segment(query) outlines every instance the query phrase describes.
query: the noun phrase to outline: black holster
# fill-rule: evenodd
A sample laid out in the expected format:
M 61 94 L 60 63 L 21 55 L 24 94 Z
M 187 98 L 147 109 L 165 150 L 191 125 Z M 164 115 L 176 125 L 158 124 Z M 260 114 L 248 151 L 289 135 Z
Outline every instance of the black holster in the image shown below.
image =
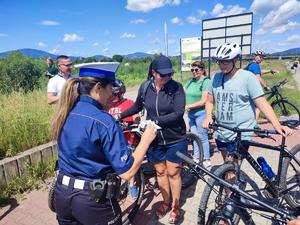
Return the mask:
M 107 174 L 106 178 L 103 182 L 103 180 L 93 180 L 90 184 L 90 188 L 89 192 L 91 196 L 96 202 L 101 203 L 105 202 L 108 199 L 117 199 L 120 193 L 120 185 L 121 181 L 119 177 L 115 174 Z

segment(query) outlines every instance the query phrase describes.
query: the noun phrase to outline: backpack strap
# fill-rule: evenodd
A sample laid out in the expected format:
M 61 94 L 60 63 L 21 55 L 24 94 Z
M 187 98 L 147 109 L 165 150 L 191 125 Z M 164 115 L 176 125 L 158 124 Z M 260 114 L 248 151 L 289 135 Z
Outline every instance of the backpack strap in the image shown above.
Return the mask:
M 202 92 L 204 81 L 205 83 L 205 80 L 209 79 L 209 78 L 205 76 L 205 77 L 201 83 L 200 87 L 199 88 L 200 91 Z
M 143 82 L 141 86 L 141 97 L 143 105 L 144 105 L 145 101 L 145 98 L 147 90 L 151 82 L 151 80 L 147 80 Z

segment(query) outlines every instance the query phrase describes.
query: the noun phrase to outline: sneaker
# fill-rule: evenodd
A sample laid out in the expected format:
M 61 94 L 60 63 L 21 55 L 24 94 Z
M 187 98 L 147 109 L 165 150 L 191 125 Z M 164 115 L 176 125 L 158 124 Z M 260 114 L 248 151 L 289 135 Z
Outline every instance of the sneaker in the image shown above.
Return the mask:
M 136 186 L 134 185 L 129 187 L 131 198 L 136 199 L 138 196 L 138 191 Z

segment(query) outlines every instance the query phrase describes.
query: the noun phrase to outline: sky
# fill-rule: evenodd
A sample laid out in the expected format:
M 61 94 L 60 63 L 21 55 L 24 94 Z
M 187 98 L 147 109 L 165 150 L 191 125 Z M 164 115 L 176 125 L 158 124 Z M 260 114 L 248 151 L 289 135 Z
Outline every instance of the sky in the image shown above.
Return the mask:
M 77 56 L 86 56 L 101 55 L 112 56 L 116 54 L 127 54 L 135 52 L 157 53 L 164 52 L 164 22 L 168 25 L 169 55 L 179 55 L 180 49 L 180 38 L 194 37 L 201 36 L 202 28 L 202 20 L 212 18 L 249 12 L 253 12 L 253 27 L 252 50 L 263 50 L 269 53 L 285 50 L 291 48 L 300 47 L 300 1 L 294 0 L 219 0 L 103 0 L 22 0 L 0 0 L 0 52 L 24 48 L 34 48 L 56 54 L 63 54 Z

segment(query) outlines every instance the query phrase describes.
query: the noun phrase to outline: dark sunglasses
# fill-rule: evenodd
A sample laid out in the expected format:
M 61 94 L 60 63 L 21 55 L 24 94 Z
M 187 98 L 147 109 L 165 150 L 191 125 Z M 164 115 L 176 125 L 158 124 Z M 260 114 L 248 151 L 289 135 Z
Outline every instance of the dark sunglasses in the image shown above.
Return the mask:
M 232 61 L 233 60 L 218 60 L 216 62 L 219 66 L 221 64 L 225 65 L 229 65 Z
M 192 67 L 191 72 L 198 72 L 199 70 L 203 70 L 205 68 L 201 67 L 199 68 L 197 68 L 193 69 Z
M 73 67 L 73 64 L 60 64 L 58 65 L 62 65 L 66 67 Z

